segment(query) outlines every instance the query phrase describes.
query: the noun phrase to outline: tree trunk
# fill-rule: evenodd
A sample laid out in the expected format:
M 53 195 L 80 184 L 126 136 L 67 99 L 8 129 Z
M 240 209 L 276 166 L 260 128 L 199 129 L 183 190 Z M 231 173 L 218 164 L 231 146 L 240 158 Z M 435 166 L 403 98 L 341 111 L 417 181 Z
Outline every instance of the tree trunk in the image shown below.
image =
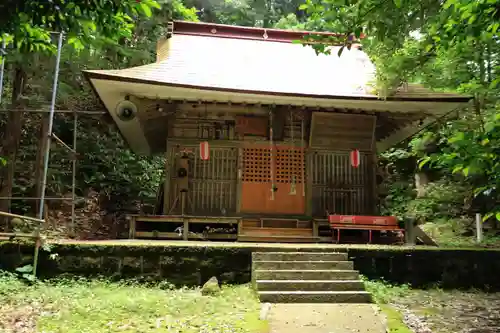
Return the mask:
M 35 187 L 35 191 L 33 194 L 34 197 L 39 197 L 41 196 L 44 159 L 47 141 L 49 122 L 49 114 L 42 114 L 42 120 L 40 130 L 38 137 L 39 138 L 38 143 L 36 159 L 35 164 L 34 181 Z M 35 214 L 37 214 L 40 208 L 40 200 L 35 200 L 33 207 Z
M 20 64 L 17 64 L 14 70 L 13 88 L 10 108 L 14 110 L 9 112 L 6 128 L 6 132 L 2 143 L 0 155 L 7 159 L 7 164 L 5 167 L 0 169 L 0 197 L 12 197 L 16 158 L 21 137 L 21 132 L 23 120 L 23 112 L 21 108 L 21 97 L 24 90 L 26 78 L 26 73 Z M 0 200 L 0 211 L 10 212 L 11 202 L 10 198 L 5 200 Z M 10 224 L 8 218 L 5 218 L 3 223 L 9 230 Z
M 429 181 L 428 175 L 423 171 L 419 171 L 415 173 L 415 186 L 417 193 L 417 198 L 421 198 L 421 197 L 425 196 L 425 188 Z
M 492 56 L 491 58 L 492 52 L 491 50 L 492 42 L 490 41 L 489 40 L 486 52 L 486 57 L 487 75 L 487 83 L 490 84 L 491 84 L 492 80 Z

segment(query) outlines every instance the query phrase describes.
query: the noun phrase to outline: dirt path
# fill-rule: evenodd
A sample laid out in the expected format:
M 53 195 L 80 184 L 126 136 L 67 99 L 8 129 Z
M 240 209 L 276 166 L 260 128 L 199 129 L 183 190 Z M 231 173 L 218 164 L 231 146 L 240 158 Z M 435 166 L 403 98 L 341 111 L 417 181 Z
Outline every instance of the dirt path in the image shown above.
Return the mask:
M 270 325 L 270 333 L 386 333 L 385 326 L 383 322 L 383 316 L 379 314 L 374 305 L 370 304 L 272 304 L 268 318 Z

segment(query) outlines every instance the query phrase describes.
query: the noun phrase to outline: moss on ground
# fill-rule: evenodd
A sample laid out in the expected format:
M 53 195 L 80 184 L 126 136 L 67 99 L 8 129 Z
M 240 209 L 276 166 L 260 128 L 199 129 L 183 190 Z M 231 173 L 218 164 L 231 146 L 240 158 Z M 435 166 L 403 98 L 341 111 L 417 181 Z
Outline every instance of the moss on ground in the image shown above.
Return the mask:
M 486 230 L 483 236 L 483 240 L 481 243 L 477 243 L 475 235 L 465 235 L 470 233 L 470 228 L 466 227 L 464 221 L 458 220 L 435 220 L 437 221 L 427 223 L 422 225 L 421 228 L 438 243 L 441 248 L 464 248 L 491 249 L 500 248 L 500 238 L 497 234 L 497 230 L 492 230 L 489 234 Z
M 403 321 L 403 316 L 398 310 L 391 306 L 386 304 L 380 304 L 379 306 L 386 317 L 387 323 L 388 333 L 413 333 L 406 325 Z
M 199 289 L 173 289 L 169 283 L 158 284 L 152 287 L 146 287 L 137 282 L 113 283 L 106 280 L 68 279 L 60 279 L 45 283 L 39 282 L 29 286 L 11 275 L 2 274 L 0 278 L 0 296 L 2 303 L 0 310 L 0 331 L 32 332 L 33 331 L 61 333 L 134 332 L 165 332 L 180 331 L 188 333 L 208 332 L 268 333 L 267 322 L 259 320 L 260 304 L 254 293 L 248 285 L 232 287 L 224 287 L 218 296 L 202 296 Z

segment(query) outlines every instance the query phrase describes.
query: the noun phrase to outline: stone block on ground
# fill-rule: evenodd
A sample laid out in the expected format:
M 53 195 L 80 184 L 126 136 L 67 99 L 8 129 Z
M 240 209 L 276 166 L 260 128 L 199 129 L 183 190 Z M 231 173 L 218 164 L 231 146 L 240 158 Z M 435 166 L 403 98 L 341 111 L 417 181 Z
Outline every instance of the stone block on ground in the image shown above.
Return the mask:
M 220 291 L 220 287 L 218 281 L 216 277 L 211 277 L 203 286 L 201 290 L 201 294 L 204 296 L 208 296 L 217 295 Z

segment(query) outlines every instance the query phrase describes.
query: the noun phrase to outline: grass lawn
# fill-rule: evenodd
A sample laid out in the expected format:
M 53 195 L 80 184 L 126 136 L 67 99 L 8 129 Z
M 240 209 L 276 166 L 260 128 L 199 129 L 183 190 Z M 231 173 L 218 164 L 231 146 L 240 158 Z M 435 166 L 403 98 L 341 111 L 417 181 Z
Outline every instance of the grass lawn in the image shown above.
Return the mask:
M 260 305 L 249 285 L 223 287 L 219 296 L 201 296 L 199 289 L 173 289 L 168 285 L 145 286 L 138 283 L 114 283 L 104 280 L 87 280 L 61 279 L 51 282 L 40 282 L 30 286 L 10 275 L 0 273 L 0 332 L 42 332 L 46 333 L 125 332 L 168 332 L 199 333 L 220 332 L 263 333 L 267 332 L 267 323 L 259 320 Z

